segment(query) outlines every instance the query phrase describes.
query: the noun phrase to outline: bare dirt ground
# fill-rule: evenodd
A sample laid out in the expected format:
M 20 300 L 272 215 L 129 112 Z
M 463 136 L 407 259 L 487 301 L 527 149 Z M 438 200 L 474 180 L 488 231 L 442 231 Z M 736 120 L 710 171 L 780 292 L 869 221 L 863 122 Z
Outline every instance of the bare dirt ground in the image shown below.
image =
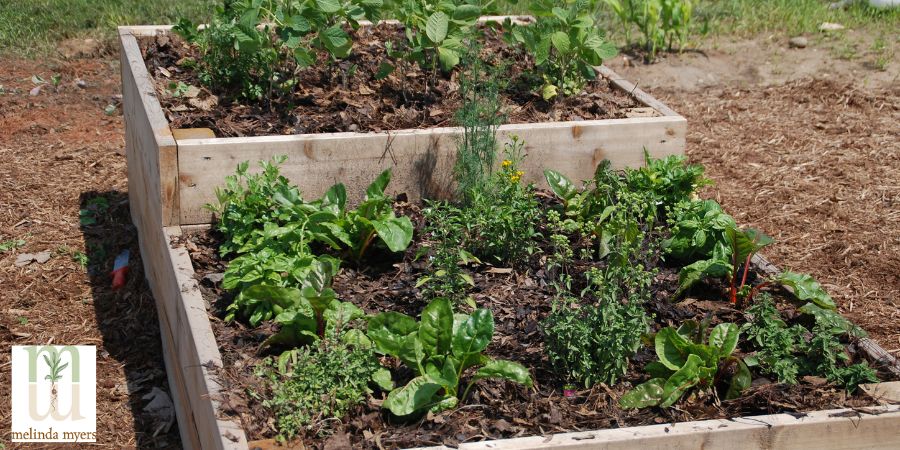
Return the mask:
M 627 67 L 617 58 L 612 67 L 680 111 L 689 121 L 688 153 L 692 160 L 704 163 L 716 185 L 706 192 L 721 201 L 740 223 L 760 228 L 779 241 L 764 253 L 779 265 L 814 274 L 832 293 L 844 311 L 893 354 L 900 353 L 900 216 L 900 90 L 896 61 L 882 68 L 871 65 L 864 35 L 857 58 L 840 51 L 843 41 L 814 36 L 806 49 L 788 49 L 786 42 L 764 38 L 738 43 L 724 43 L 704 54 L 692 53 L 669 57 L 656 65 Z M 168 391 L 161 354 L 155 306 L 141 275 L 135 230 L 129 223 L 122 119 L 118 111 L 109 116 L 103 111 L 119 92 L 117 62 L 112 58 L 60 62 L 11 60 L 2 61 L 0 100 L 0 243 L 21 238 L 26 245 L 0 253 L 0 340 L 3 346 L 54 343 L 98 345 L 98 443 L 109 448 L 179 447 L 176 427 L 165 430 L 166 422 L 145 411 L 153 387 Z M 112 292 L 108 272 L 117 253 L 131 249 L 131 272 L 126 288 Z M 9 351 L 0 351 L 0 398 L 9 398 Z M 48 80 L 54 74 L 62 74 L 60 87 L 45 86 L 37 96 L 29 95 L 35 73 Z M 51 251 L 49 262 L 15 266 L 18 254 Z M 9 410 L 0 411 L 0 440 L 9 441 Z M 82 209 L 99 223 L 83 226 L 79 219 Z M 90 258 L 86 269 L 76 261 L 81 251 Z M 84 89 L 74 84 L 76 78 L 85 81 Z

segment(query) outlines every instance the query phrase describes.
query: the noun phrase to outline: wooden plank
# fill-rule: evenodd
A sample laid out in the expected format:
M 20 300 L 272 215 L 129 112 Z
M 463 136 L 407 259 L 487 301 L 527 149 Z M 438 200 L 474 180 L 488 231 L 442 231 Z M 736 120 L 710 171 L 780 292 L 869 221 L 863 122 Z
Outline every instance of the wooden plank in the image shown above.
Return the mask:
M 181 129 L 176 129 L 172 130 L 173 137 L 176 141 L 190 139 L 211 139 L 216 137 L 214 131 L 208 128 L 185 128 Z
M 634 84 L 620 76 L 611 69 L 605 66 L 594 67 L 600 75 L 610 80 L 613 85 L 619 89 L 629 93 L 637 100 L 646 106 L 654 108 L 665 116 L 680 117 L 680 115 L 670 108 L 649 94 L 639 88 Z
M 177 188 L 178 174 L 176 144 L 157 98 L 154 86 L 147 71 L 135 37 L 123 28 L 120 32 L 123 108 L 126 128 L 126 150 L 129 180 L 129 198 L 133 221 L 139 230 L 151 230 L 178 222 L 178 192 Z
M 179 140 L 179 155 L 181 224 L 209 223 L 213 217 L 203 206 L 215 201 L 215 188 L 222 185 L 226 176 L 233 173 L 238 163 L 249 160 L 252 165 L 277 155 L 288 155 L 288 161 L 282 168 L 282 174 L 298 185 L 305 196 L 312 198 L 320 195 L 335 182 L 346 183 L 351 201 L 360 201 L 366 186 L 384 169 L 391 168 L 394 176 L 388 191 L 395 194 L 406 193 L 412 201 L 424 198 L 449 198 L 453 188 L 452 170 L 460 128 L 435 128 L 425 130 L 405 130 L 388 133 L 340 133 L 186 140 Z M 503 125 L 498 130 L 498 140 L 506 143 L 513 134 L 524 140 L 526 155 L 522 165 L 525 180 L 544 186 L 543 170 L 551 167 L 578 181 L 591 178 L 595 168 L 602 160 L 609 159 L 616 168 L 643 165 L 645 148 L 655 157 L 683 153 L 687 121 L 679 116 L 572 122 Z
M 894 381 L 896 382 L 875 383 L 859 385 L 861 389 L 881 404 L 900 404 L 900 381 Z
M 697 449 L 710 450 L 781 450 L 900 449 L 900 405 L 891 405 L 857 410 L 838 410 L 818 411 L 799 416 L 784 414 L 754 416 L 750 417 L 645 426 L 478 442 L 460 444 L 457 448 L 463 450 L 525 450 L 547 448 L 573 450 L 623 450 L 638 449 L 679 450 Z M 445 449 L 449 447 L 438 446 L 430 449 Z
M 187 404 L 183 405 L 191 410 L 201 448 L 226 449 L 247 448 L 246 436 L 239 425 L 231 421 L 220 419 L 220 403 L 218 399 L 221 386 L 214 371 L 222 368 L 221 356 L 207 314 L 206 307 L 200 291 L 188 253 L 183 246 L 167 245 L 169 265 L 172 271 L 162 299 L 172 323 L 175 353 L 178 365 L 175 369 L 183 378 L 187 393 Z M 164 230 L 166 242 L 171 242 L 172 237 L 180 235 L 181 231 L 179 227 L 169 227 Z

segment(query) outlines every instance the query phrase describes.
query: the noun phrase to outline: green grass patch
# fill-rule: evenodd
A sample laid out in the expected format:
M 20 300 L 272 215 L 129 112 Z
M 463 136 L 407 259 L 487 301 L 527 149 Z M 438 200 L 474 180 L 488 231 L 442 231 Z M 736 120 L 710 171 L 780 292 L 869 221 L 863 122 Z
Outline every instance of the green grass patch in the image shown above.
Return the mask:
M 69 38 L 90 38 L 110 39 L 115 36 L 117 25 L 164 24 L 174 23 L 178 17 L 188 17 L 202 23 L 211 13 L 216 0 L 44 0 L 10 1 L 3 0 L 0 4 L 0 54 L 20 56 L 43 56 L 53 51 L 59 41 Z

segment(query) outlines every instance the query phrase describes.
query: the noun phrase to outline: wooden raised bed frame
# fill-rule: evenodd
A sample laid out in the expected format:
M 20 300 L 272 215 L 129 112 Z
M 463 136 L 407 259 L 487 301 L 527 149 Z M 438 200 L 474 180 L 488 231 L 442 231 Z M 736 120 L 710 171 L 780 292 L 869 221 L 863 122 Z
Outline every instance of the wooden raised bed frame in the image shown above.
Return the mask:
M 122 85 L 131 216 L 138 230 L 144 270 L 156 300 L 166 367 L 184 449 L 247 449 L 249 444 L 240 424 L 223 417 L 217 397 L 220 387 L 214 371 L 223 364 L 186 248 L 171 244 L 184 228 L 210 224 L 211 216 L 202 206 L 214 200 L 214 190 L 239 162 L 264 160 L 276 155 L 290 156 L 282 171 L 309 197 L 320 195 L 330 185 L 341 180 L 356 195 L 384 168 L 393 167 L 392 192 L 406 192 L 412 200 L 427 196 L 446 196 L 451 190 L 451 172 L 458 129 L 401 130 L 389 133 L 343 133 L 242 138 L 215 138 L 209 130 L 174 130 L 169 127 L 135 37 L 167 32 L 168 26 L 120 27 Z M 861 410 L 817 411 L 804 416 L 782 414 L 592 431 L 461 444 L 464 449 L 527 449 L 545 447 L 576 449 L 674 448 L 785 449 L 900 448 L 900 381 L 870 386 L 884 405 Z M 524 139 L 528 155 L 523 163 L 527 180 L 541 184 L 544 167 L 559 170 L 574 179 L 589 179 L 598 163 L 607 158 L 617 167 L 641 165 L 644 147 L 655 157 L 684 153 L 686 119 L 603 66 L 598 72 L 659 114 L 654 117 L 501 126 L 499 133 L 502 141 L 515 134 Z M 859 346 L 888 366 L 897 362 L 873 341 L 864 340 Z M 764 270 L 778 270 L 760 258 L 755 262 Z

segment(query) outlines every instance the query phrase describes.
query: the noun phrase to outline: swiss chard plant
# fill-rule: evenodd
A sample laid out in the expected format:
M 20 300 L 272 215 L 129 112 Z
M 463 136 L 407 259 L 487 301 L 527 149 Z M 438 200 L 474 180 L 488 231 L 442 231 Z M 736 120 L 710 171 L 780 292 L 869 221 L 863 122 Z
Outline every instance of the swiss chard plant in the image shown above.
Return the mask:
M 740 333 L 738 325 L 730 323 L 719 324 L 706 336 L 706 326 L 705 322 L 687 321 L 678 328 L 668 327 L 659 330 L 654 339 L 656 353 L 659 360 L 648 364 L 645 369 L 653 378 L 629 391 L 620 400 L 620 405 L 624 408 L 640 408 L 652 406 L 670 407 L 693 388 L 722 388 L 725 400 L 737 398 L 742 390 L 750 386 L 752 380 L 750 371 L 744 362 L 738 357 L 733 355 L 738 343 Z
M 489 309 L 477 309 L 471 314 L 454 314 L 449 299 L 438 298 L 434 300 L 423 310 L 419 321 L 398 312 L 383 312 L 371 318 L 368 324 L 368 335 L 379 353 L 396 357 L 416 375 L 407 384 L 390 392 L 382 406 L 397 416 L 409 416 L 430 411 L 436 412 L 454 408 L 462 401 L 477 380 L 489 378 L 500 378 L 510 380 L 530 387 L 533 381 L 526 368 L 515 362 L 491 359 L 482 353 L 490 343 L 494 330 L 493 315 Z M 473 370 L 465 389 L 461 390 L 463 379 L 469 369 Z
M 522 46 L 533 58 L 541 79 L 541 95 L 547 101 L 559 96 L 568 96 L 580 93 L 587 82 L 596 78 L 595 66 L 601 65 L 603 61 L 614 57 L 618 52 L 616 46 L 605 39 L 604 33 L 596 24 L 591 10 L 592 0 L 567 0 L 563 1 L 543 0 L 534 0 L 529 3 L 529 11 L 536 19 L 536 23 L 521 25 L 507 24 L 511 30 L 508 38 Z

